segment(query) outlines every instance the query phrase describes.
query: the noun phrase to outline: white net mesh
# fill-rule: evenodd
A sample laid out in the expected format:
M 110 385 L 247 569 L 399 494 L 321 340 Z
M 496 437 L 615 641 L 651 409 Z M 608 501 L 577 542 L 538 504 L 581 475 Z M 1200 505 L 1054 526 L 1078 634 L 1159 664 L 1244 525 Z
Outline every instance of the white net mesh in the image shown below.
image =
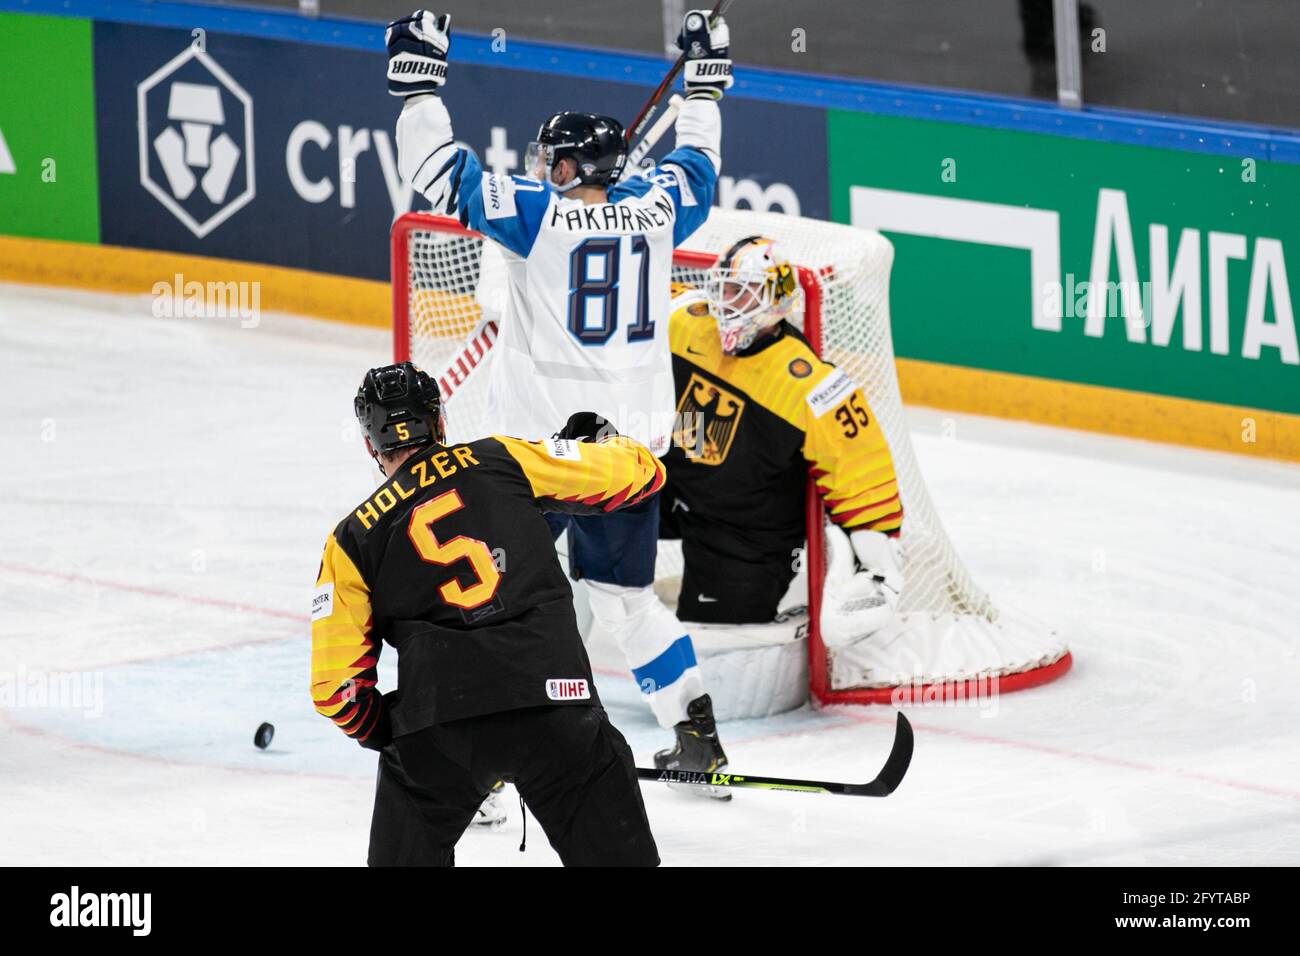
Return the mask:
M 905 583 L 900 605 L 901 627 L 880 647 L 828 653 L 833 688 L 940 682 L 978 675 L 1016 673 L 1051 663 L 1065 654 L 1064 645 L 1044 628 L 1017 625 L 1006 635 L 989 597 L 972 582 L 936 514 L 914 454 L 904 417 L 892 346 L 888 302 L 893 246 L 877 233 L 826 222 L 753 211 L 713 209 L 706 224 L 685 242 L 683 249 L 717 255 L 741 237 L 758 234 L 776 237 L 789 260 L 816 275 L 815 289 L 805 282 L 806 295 L 821 302 L 821 356 L 847 372 L 862 388 L 891 447 L 905 514 L 901 542 Z M 449 436 L 453 441 L 479 437 L 486 410 L 485 379 L 479 360 L 483 338 L 495 333 L 486 320 L 498 318 L 504 299 L 504 273 L 496 246 L 460 232 L 424 229 L 410 233 L 408 314 L 411 360 L 439 378 L 445 393 Z M 671 549 L 661 551 L 659 576 L 680 574 L 680 557 Z M 676 280 L 698 285 L 700 269 L 677 261 L 674 270 Z M 477 329 L 479 343 L 465 346 Z
M 438 378 L 444 397 L 448 440 L 461 441 L 481 437 L 478 427 L 486 415 L 486 376 L 479 360 L 486 357 L 473 341 L 485 335 L 487 322 L 500 316 L 505 300 L 505 279 L 500 249 L 451 225 L 450 219 L 443 228 L 414 230 L 409 233 L 407 294 L 405 324 L 409 332 L 409 360 Z M 480 275 L 487 277 L 480 290 Z M 394 321 L 404 321 L 399 313 Z

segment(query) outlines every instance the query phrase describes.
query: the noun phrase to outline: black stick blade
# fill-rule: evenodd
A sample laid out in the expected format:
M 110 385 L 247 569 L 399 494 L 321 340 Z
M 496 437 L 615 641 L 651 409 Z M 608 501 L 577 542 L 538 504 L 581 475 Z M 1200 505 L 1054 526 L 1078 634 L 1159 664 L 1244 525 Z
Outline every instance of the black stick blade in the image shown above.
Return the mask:
M 863 796 L 884 797 L 894 792 L 900 784 L 910 765 L 914 748 L 914 734 L 910 723 L 901 711 L 897 715 L 895 739 L 885 765 L 875 779 L 865 784 L 846 786 L 846 794 Z

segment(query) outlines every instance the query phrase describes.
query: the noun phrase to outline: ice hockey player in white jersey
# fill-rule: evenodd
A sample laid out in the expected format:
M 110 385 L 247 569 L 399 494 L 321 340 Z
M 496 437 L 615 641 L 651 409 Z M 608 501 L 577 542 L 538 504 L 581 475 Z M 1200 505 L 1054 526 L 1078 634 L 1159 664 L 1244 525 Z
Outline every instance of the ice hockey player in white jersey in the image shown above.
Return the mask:
M 472 152 L 455 144 L 450 115 L 438 92 L 447 79 L 450 18 L 421 11 L 390 24 L 387 32 L 389 92 L 406 98 L 396 135 L 400 171 L 432 204 L 434 212 L 455 217 L 507 249 L 508 300 L 489 371 L 487 432 L 534 439 L 549 437 L 576 411 L 593 410 L 600 417 L 580 427 L 571 421 L 561 438 L 584 439 L 597 429 L 631 436 L 662 456 L 670 447 L 676 404 L 667 324 L 673 249 L 703 223 L 712 204 L 721 163 L 719 99 L 732 82 L 727 25 L 702 9 L 687 12 L 678 41 L 687 58 L 683 72 L 686 97 L 676 122 L 676 146 L 657 167 L 622 178 L 627 152 L 619 121 L 590 113 L 564 112 L 547 119 L 525 154 L 525 176 L 486 173 Z M 658 520 L 657 504 L 650 502 L 607 516 L 548 515 L 555 535 L 569 531 L 571 572 L 586 581 L 594 617 L 618 642 L 660 725 L 676 731 L 676 746 L 655 756 L 661 766 L 710 772 L 727 765 L 689 635 L 652 591 Z

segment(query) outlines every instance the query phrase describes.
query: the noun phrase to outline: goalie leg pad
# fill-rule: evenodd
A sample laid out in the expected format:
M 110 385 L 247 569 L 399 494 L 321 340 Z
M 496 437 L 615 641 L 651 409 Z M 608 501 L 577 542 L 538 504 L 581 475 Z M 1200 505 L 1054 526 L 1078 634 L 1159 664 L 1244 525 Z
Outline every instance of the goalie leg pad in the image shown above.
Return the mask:
M 692 635 L 717 720 L 767 717 L 799 707 L 808 700 L 807 614 L 800 610 L 767 624 L 747 625 L 691 624 Z

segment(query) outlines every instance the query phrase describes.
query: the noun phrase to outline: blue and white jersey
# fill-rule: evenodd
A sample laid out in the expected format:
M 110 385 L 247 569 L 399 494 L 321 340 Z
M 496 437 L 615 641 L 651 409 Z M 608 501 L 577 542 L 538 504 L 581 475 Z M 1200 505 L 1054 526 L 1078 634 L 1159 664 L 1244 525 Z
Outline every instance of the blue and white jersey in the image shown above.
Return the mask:
M 595 411 L 660 455 L 668 451 L 675 406 L 668 324 L 672 251 L 705 221 L 713 201 L 719 168 L 717 103 L 687 100 L 682 114 L 691 113 L 685 129 L 704 130 L 684 142 L 680 117 L 677 147 L 656 167 L 610 187 L 604 203 L 584 204 L 539 181 L 484 172 L 474 154 L 454 144 L 443 101 L 435 96 L 407 107 L 398 122 L 399 163 L 405 176 L 433 203 L 435 212 L 454 216 L 507 249 L 508 299 L 489 367 L 487 432 L 532 439 L 551 436 L 576 411 Z

